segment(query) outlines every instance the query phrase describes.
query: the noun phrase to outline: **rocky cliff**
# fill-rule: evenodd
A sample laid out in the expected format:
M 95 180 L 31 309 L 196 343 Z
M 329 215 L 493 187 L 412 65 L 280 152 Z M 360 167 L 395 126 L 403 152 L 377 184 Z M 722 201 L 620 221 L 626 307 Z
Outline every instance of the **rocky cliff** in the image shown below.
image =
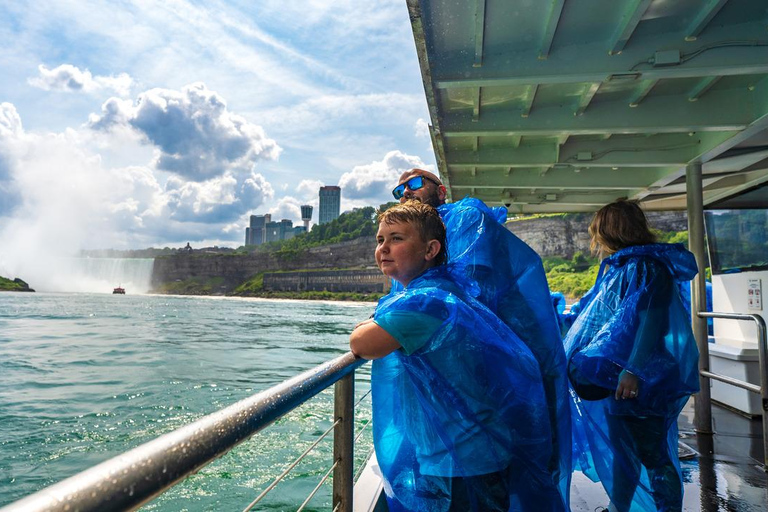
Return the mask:
M 304 269 L 359 268 L 375 266 L 374 254 L 375 242 L 372 236 L 325 246 L 312 248 L 305 252 L 286 255 L 278 258 L 275 254 L 259 251 L 249 254 L 221 253 L 198 251 L 181 253 L 156 258 L 151 283 L 153 288 L 157 288 L 164 283 L 194 279 L 221 279 L 220 291 L 225 293 L 230 291 L 250 278 L 262 272 L 282 271 Z
M 533 248 L 541 257 L 558 256 L 570 259 L 577 252 L 589 253 L 589 240 L 588 227 L 593 215 L 585 213 L 562 216 L 543 217 L 517 220 L 507 222 L 506 227 Z M 647 217 L 652 228 L 664 231 L 682 231 L 687 230 L 687 216 L 685 212 L 647 212 Z

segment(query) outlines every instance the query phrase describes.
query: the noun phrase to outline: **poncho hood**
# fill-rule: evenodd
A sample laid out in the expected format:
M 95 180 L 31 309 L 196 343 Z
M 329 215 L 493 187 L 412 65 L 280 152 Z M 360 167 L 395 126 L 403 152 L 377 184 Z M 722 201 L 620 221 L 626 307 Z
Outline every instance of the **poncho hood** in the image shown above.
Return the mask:
M 481 200 L 467 196 L 456 202 L 444 204 L 437 208 L 442 217 L 449 213 L 455 208 L 459 208 L 458 209 L 471 207 L 476 208 L 481 212 L 488 215 L 499 223 L 503 225 L 506 223 L 508 211 L 505 207 L 489 207 Z
M 694 256 L 680 243 L 672 244 L 656 243 L 652 244 L 631 246 L 619 251 L 604 259 L 604 263 L 613 267 L 620 267 L 632 260 L 641 257 L 650 257 L 664 264 L 675 281 L 690 281 L 698 272 L 698 267 Z

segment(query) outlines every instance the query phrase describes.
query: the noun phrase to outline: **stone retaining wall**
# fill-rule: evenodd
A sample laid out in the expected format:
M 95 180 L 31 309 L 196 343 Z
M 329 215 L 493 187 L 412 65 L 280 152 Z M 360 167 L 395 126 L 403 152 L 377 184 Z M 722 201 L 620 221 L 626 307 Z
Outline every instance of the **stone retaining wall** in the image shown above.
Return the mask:
M 378 268 L 373 269 L 295 272 L 265 273 L 263 277 L 263 286 L 265 290 L 280 291 L 319 291 L 365 293 L 385 293 L 389 291 L 390 285 L 390 280 L 384 276 Z

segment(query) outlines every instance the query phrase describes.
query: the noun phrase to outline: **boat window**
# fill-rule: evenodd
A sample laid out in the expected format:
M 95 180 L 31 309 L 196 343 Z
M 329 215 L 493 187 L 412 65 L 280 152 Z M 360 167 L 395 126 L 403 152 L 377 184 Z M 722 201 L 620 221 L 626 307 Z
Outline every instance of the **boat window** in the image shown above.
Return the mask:
M 768 209 L 710 210 L 705 212 L 705 224 L 712 274 L 720 274 L 747 271 L 768 270 Z

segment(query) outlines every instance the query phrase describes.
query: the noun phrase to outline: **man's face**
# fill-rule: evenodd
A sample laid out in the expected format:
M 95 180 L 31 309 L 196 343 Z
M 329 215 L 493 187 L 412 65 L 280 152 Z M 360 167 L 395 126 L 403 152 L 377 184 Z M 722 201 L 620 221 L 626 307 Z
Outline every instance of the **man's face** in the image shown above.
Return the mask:
M 408 200 L 417 200 L 436 208 L 445 203 L 445 188 L 441 185 L 439 185 L 428 178 L 422 176 L 423 186 L 414 191 L 407 185 L 410 179 L 421 175 L 417 174 L 411 174 L 397 184 L 406 184 L 404 195 L 400 198 L 400 202 L 403 203 Z

